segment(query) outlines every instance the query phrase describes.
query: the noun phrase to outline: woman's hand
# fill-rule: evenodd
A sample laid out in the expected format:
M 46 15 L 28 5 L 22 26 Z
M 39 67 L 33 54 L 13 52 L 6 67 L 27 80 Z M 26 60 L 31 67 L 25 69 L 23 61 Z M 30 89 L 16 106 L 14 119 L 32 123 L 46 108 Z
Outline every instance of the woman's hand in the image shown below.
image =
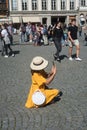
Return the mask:
M 51 70 L 51 73 L 55 75 L 57 71 L 56 66 L 54 63 Z

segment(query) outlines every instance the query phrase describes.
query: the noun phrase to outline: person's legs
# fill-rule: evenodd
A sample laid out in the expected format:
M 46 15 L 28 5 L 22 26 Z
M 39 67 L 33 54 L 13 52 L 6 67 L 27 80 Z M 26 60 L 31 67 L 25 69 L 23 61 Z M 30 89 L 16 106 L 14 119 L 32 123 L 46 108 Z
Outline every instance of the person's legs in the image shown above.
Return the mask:
M 1 44 L 2 50 L 1 51 L 1 55 L 4 56 L 4 49 L 5 51 L 4 44 L 5 44 L 4 40 L 1 40 Z
M 79 57 L 80 51 L 80 46 L 78 44 L 76 47 L 76 57 Z
M 75 59 L 79 61 L 83 60 L 80 58 L 79 59 L 80 51 L 80 47 L 78 39 L 75 43 L 76 49 L 76 58 Z
M 5 57 L 8 57 L 8 45 L 6 44 L 4 44 L 5 52 Z
M 69 57 L 72 57 L 72 53 L 73 47 L 69 47 Z
M 9 43 L 8 46 L 8 47 L 10 51 L 10 53 L 14 58 L 14 54 L 12 49 Z
M 56 49 L 56 54 L 55 52 L 54 56 L 57 60 L 59 57 L 59 53 L 61 52 L 61 48 L 62 50 L 61 43 L 57 40 L 59 39 L 55 39 L 54 41 Z
M 69 47 L 69 60 L 73 61 L 71 60 L 74 60 L 72 58 L 72 54 L 73 46 L 71 42 L 72 41 L 68 41 Z

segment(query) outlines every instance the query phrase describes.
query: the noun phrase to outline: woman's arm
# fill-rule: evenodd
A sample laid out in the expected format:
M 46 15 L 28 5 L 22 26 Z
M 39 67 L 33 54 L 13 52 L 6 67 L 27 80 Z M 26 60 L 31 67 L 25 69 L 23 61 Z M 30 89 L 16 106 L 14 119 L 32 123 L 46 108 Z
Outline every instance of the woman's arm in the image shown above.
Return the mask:
M 51 83 L 54 78 L 56 74 L 56 65 L 53 65 L 51 70 L 50 74 L 49 74 L 45 84 L 48 85 Z

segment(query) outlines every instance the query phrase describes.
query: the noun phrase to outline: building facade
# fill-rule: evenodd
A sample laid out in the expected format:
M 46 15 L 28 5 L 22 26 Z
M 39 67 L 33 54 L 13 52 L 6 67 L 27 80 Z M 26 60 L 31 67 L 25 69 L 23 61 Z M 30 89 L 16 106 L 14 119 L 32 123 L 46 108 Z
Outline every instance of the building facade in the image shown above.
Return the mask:
M 3 18 L 4 18 L 8 17 L 9 13 L 8 9 L 9 11 L 8 6 L 8 0 L 0 0 L 0 19 Z
M 87 0 L 80 0 L 79 3 L 80 7 L 79 5 L 79 21 L 80 25 L 85 25 L 86 24 L 87 26 Z
M 23 22 L 26 23 L 30 21 L 34 23 L 39 23 L 46 24 L 48 25 L 53 24 L 58 20 L 59 20 L 64 23 L 68 24 L 73 18 L 77 19 L 77 20 L 79 23 L 81 19 L 79 18 L 81 13 L 82 14 L 85 10 L 85 14 L 86 16 L 87 6 L 87 0 L 9 0 L 9 8 L 10 16 L 9 14 L 10 19 L 14 22 L 12 23 L 19 23 Z

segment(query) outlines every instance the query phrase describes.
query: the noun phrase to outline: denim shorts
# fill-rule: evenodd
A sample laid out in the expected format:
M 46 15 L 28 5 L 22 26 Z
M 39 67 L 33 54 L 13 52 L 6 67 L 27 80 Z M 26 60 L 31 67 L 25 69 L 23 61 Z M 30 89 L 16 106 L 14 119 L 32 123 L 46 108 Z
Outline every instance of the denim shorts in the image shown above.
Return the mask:
M 79 44 L 79 42 L 77 38 L 76 41 L 75 39 L 73 44 L 69 39 L 68 43 L 69 47 L 73 47 L 73 45 L 78 46 Z

